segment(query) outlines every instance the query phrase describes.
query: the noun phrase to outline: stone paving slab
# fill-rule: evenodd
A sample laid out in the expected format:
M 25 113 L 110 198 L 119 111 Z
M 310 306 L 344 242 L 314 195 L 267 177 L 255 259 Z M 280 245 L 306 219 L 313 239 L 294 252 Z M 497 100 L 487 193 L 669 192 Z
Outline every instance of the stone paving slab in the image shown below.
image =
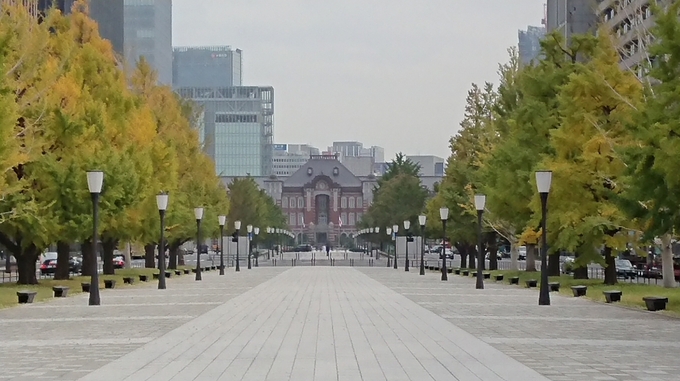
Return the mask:
M 167 290 L 157 290 L 157 282 L 137 284 L 134 288 L 101 290 L 102 306 L 92 307 L 87 305 L 87 294 L 0 310 L 0 380 L 32 381 L 45 379 L 58 380 L 75 380 L 136 349 L 256 286 L 284 271 L 272 268 L 236 274 L 231 271 L 221 278 L 216 271 L 204 273 L 202 282 L 195 282 L 193 274 L 167 279 Z
M 295 381 L 318 380 L 378 381 L 389 380 L 534 381 L 548 379 L 389 288 L 351 268 L 327 267 L 299 267 L 291 269 L 110 363 L 80 380 L 84 381 L 245 380 L 291 380 Z
M 484 341 L 554 381 L 616 380 L 623 381 L 680 381 L 680 320 L 655 313 L 634 310 L 551 293 L 552 306 L 537 306 L 538 290 L 485 281 L 485 290 L 475 290 L 475 278 L 449 275 L 449 282 L 441 282 L 439 273 L 427 272 L 425 276 L 419 276 L 418 272 L 360 270 L 367 275 Z

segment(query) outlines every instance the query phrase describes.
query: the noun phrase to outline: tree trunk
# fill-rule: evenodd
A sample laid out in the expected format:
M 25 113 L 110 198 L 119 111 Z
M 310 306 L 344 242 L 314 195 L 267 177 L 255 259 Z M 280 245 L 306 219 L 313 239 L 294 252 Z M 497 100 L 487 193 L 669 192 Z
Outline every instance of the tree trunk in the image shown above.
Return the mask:
M 155 251 L 156 245 L 154 244 L 148 244 L 144 246 L 145 254 L 145 268 L 155 268 L 155 262 L 156 264 L 155 257 Z
M 178 266 L 183 266 L 185 265 L 184 256 L 184 250 L 179 250 L 177 258 Z
M 70 244 L 66 242 L 62 241 L 57 241 L 57 266 L 55 270 L 54 280 L 68 280 L 70 275 Z
M 497 237 L 496 232 L 490 232 L 489 235 L 488 244 L 490 260 L 489 261 L 489 270 L 498 270 L 498 259 L 497 261 L 498 248 Z
M 558 251 L 548 256 L 548 272 L 549 276 L 560 276 L 560 252 Z
M 460 254 L 461 258 L 461 263 L 460 267 L 463 268 L 467 268 L 467 263 L 468 249 L 467 245 L 461 245 L 461 246 L 459 249 Z
M 36 262 L 39 256 L 39 251 L 35 245 L 31 244 L 28 248 L 22 249 L 19 255 L 15 254 L 18 270 L 18 280 L 17 284 L 22 285 L 33 285 L 38 284 L 36 273 Z
M 82 272 L 81 272 L 83 276 L 91 276 L 92 274 L 91 267 L 92 269 L 92 262 L 94 257 L 94 253 L 92 251 L 92 247 L 91 240 L 87 240 L 81 244 L 82 260 Z
M 535 272 L 536 270 L 536 251 L 537 245 L 535 244 L 526 244 L 527 251 L 526 256 L 526 267 L 525 271 L 530 272 Z
M 102 241 L 103 251 L 103 274 L 108 275 L 114 275 L 115 273 L 114 264 L 113 266 L 114 251 L 117 246 L 117 240 L 111 238 L 107 238 Z
M 604 252 L 605 265 L 604 274 L 604 285 L 613 285 L 617 283 L 616 266 L 615 262 L 615 258 L 612 254 L 612 248 L 605 245 Z
M 511 260 L 511 270 L 514 271 L 519 271 L 519 264 L 518 260 L 519 256 L 519 249 L 518 242 L 514 237 L 510 237 L 513 238 L 510 242 Z
M 468 250 L 469 256 L 468 265 L 468 269 L 475 269 L 476 267 L 476 261 L 478 253 L 478 251 L 476 245 L 474 245 Z
M 672 248 L 672 237 L 670 234 L 666 234 L 661 237 L 662 243 L 662 264 L 663 286 L 665 288 L 673 288 L 677 286 L 674 276 L 674 266 Z
M 177 269 L 177 267 L 179 248 L 180 246 L 182 246 L 175 241 L 170 244 L 169 249 L 169 258 L 168 269 Z
M 574 279 L 588 279 L 588 265 L 587 265 L 580 267 L 576 267 L 575 263 L 581 255 L 577 251 L 576 255 L 576 259 L 575 259 L 571 269 L 574 273 Z

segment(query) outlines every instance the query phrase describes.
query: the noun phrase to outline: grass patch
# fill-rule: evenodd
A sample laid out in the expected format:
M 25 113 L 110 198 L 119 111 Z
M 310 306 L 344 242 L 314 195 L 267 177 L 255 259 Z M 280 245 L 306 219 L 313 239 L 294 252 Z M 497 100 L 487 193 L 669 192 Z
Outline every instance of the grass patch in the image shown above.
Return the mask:
M 640 283 L 631 283 L 624 281 L 612 286 L 608 285 L 604 285 L 602 279 L 597 279 L 577 280 L 568 275 L 564 275 L 557 277 L 549 277 L 549 282 L 560 282 L 560 294 L 568 295 L 573 297 L 573 293 L 570 287 L 578 285 L 584 285 L 588 287 L 586 297 L 594 301 L 605 302 L 603 291 L 616 290 L 622 291 L 621 305 L 643 310 L 647 310 L 645 304 L 642 298 L 648 296 L 654 296 L 667 297 L 669 301 L 667 305 L 667 310 L 662 313 L 676 317 L 680 317 L 680 288 L 664 288 L 659 286 Z M 491 271 L 493 281 L 493 275 L 500 274 L 504 275 L 503 284 L 509 284 L 509 278 L 516 276 L 520 278 L 519 287 L 525 287 L 525 281 L 532 279 L 538 280 L 540 286 L 540 272 L 510 271 Z
M 68 280 L 64 280 L 40 279 L 38 285 L 18 285 L 15 283 L 6 283 L 0 284 L 0 308 L 12 307 L 18 305 L 16 292 L 24 290 L 29 290 L 37 292 L 33 303 L 48 300 L 53 298 L 52 286 L 64 286 L 69 287 L 68 296 L 70 296 L 82 293 L 81 283 L 90 283 L 90 276 L 78 276 Z M 137 286 L 141 284 L 138 279 L 138 275 L 148 275 L 150 280 L 153 274 L 158 272 L 158 269 L 135 268 L 133 269 L 117 269 L 115 275 L 99 275 L 100 288 L 104 289 L 104 280 L 116 280 L 116 288 L 127 288 Z M 134 285 L 123 284 L 123 277 L 136 277 Z

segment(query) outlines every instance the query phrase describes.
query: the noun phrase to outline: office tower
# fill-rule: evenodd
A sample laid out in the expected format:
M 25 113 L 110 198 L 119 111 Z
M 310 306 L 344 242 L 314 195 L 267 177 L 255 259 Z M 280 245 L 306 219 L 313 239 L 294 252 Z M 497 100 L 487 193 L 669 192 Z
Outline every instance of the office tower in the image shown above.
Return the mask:
M 124 0 L 124 50 L 123 54 L 130 68 L 134 68 L 140 57 L 143 56 L 150 65 L 157 71 L 159 83 L 167 85 L 172 85 L 172 0 Z
M 206 152 L 215 162 L 217 174 L 224 177 L 241 176 L 267 176 L 272 174 L 273 115 L 274 93 L 272 87 L 235 87 L 208 88 L 196 87 L 184 87 L 174 89 L 182 98 L 191 99 L 203 109 L 199 133 Z
M 547 0 L 547 12 L 546 21 L 547 31 L 551 32 L 558 29 L 568 42 L 573 34 L 593 33 L 597 27 L 598 22 L 596 14 L 598 3 L 603 0 Z
M 173 87 L 177 88 L 184 87 L 221 87 L 242 86 L 242 53 L 240 49 L 233 49 L 229 46 L 216 46 L 214 47 L 175 47 L 173 50 Z
M 539 57 L 541 52 L 541 47 L 540 42 L 545 35 L 546 31 L 545 27 L 528 26 L 527 30 L 520 30 L 518 33 L 518 49 L 520 64 L 522 66 L 530 64 L 532 61 L 536 61 Z

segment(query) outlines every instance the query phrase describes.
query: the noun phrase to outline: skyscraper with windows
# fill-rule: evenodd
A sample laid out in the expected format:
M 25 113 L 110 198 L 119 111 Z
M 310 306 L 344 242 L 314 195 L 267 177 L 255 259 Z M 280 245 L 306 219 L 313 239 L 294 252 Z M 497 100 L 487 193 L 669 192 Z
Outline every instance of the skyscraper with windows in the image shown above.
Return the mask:
M 124 50 L 123 54 L 129 66 L 134 67 L 142 55 L 158 73 L 158 79 L 161 84 L 172 85 L 172 0 L 124 0 Z
M 541 50 L 540 40 L 545 36 L 546 30 L 544 27 L 528 26 L 527 30 L 520 30 L 518 33 L 518 49 L 520 64 L 524 66 L 529 64 L 539 58 Z
M 183 87 L 174 89 L 181 97 L 195 101 L 203 108 L 199 132 L 205 152 L 215 161 L 217 175 L 224 177 L 245 176 L 267 176 L 272 174 L 272 167 L 274 95 L 272 87 L 241 86 L 237 87 L 209 87 L 205 88 L 195 87 Z
M 242 53 L 240 49 L 233 49 L 229 46 L 209 46 L 204 47 L 173 47 L 173 86 L 177 88 L 184 87 L 229 87 L 242 85 Z

